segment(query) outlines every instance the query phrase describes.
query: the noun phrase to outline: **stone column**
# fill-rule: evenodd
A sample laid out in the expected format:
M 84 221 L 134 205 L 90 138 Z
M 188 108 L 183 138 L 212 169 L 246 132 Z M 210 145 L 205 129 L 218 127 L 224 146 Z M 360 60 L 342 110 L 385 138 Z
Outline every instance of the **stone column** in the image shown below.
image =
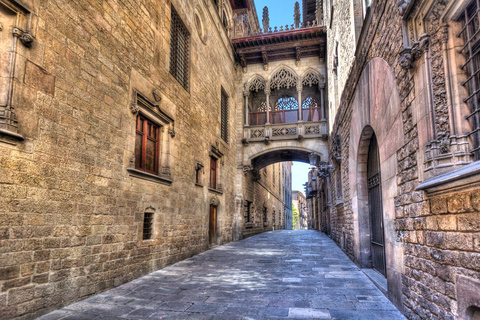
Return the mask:
M 321 112 L 321 120 L 325 120 L 326 118 L 325 101 L 325 92 L 324 94 L 325 88 L 325 83 L 321 83 L 319 86 L 320 94 Z
M 249 117 L 248 100 L 250 92 L 248 91 L 244 91 L 245 110 L 245 126 L 249 126 Z
M 302 95 L 303 87 L 300 83 L 297 87 L 298 97 L 299 110 L 298 115 L 298 122 L 302 122 L 303 121 L 302 116 L 303 118 L 302 111 Z
M 269 119 L 270 111 L 270 94 L 271 92 L 269 87 L 268 86 L 265 90 L 266 100 L 266 114 L 267 118 L 266 120 L 266 124 L 270 124 L 270 117 Z

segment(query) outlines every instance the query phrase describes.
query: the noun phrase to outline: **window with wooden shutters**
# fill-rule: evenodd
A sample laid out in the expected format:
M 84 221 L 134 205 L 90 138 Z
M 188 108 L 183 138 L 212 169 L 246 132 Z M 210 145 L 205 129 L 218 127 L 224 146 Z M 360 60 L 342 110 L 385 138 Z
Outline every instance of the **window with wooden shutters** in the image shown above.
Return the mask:
M 137 115 L 135 153 L 135 168 L 153 174 L 158 174 L 159 150 L 159 143 L 160 139 L 159 134 L 159 126 L 155 124 L 143 116 L 141 115 Z
M 170 72 L 185 89 L 189 91 L 189 55 L 190 35 L 188 30 L 183 22 L 175 10 L 173 6 L 171 8 L 171 44 L 170 67 Z
M 212 189 L 217 189 L 217 159 L 213 157 L 211 157 L 210 170 L 210 183 L 209 187 Z
M 468 87 L 470 95 L 464 100 L 469 104 L 471 111 L 468 117 L 472 124 L 473 130 L 470 134 L 472 138 L 474 145 L 473 153 L 476 160 L 480 160 L 480 17 L 479 19 L 480 13 L 478 10 L 480 7 L 480 0 L 474 0 L 470 5 L 466 7 L 460 19 L 462 23 L 463 27 L 457 37 L 463 37 L 464 41 L 464 46 L 461 50 L 462 53 L 466 55 L 467 60 L 465 64 L 460 67 L 467 72 L 468 79 L 462 84 Z
M 228 105 L 228 96 L 222 88 L 221 95 L 221 137 L 224 141 L 228 142 L 229 134 L 228 120 L 229 120 L 228 114 L 229 110 Z

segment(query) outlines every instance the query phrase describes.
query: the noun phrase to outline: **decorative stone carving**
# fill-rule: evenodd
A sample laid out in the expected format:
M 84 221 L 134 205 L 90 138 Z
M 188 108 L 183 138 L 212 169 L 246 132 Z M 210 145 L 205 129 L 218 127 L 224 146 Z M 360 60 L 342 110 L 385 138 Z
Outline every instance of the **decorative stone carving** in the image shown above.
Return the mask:
M 337 162 L 339 162 L 342 160 L 341 151 L 341 139 L 340 135 L 338 135 L 333 139 L 332 144 L 331 159 Z
M 213 206 L 218 206 L 220 205 L 220 201 L 218 197 L 216 195 L 212 197 L 210 201 L 210 204 Z
M 268 8 L 266 5 L 263 10 L 263 17 L 262 22 L 264 33 L 268 33 L 270 28 L 269 25 L 269 20 L 270 22 Z M 270 31 L 271 33 L 271 30 Z
M 298 29 L 300 25 L 300 15 L 301 17 L 300 10 L 300 5 L 298 1 L 295 3 L 294 10 L 294 24 L 296 29 Z
M 33 36 L 29 31 L 25 31 L 17 27 L 14 27 L 13 30 L 13 35 L 18 38 L 19 38 L 20 42 L 26 47 L 31 47 L 34 41 L 34 37 Z
M 262 51 L 262 58 L 264 66 L 264 71 L 268 71 L 269 64 L 268 60 L 268 56 L 266 52 L 267 51 Z
M 301 58 L 301 49 L 300 47 L 296 47 L 296 65 L 299 66 Z
M 152 92 L 154 99 L 158 104 L 162 99 L 161 93 L 159 89 L 157 89 Z
M 415 2 L 415 0 L 398 0 L 397 3 L 400 15 L 403 16 L 409 11 Z
M 288 89 L 297 85 L 297 83 L 298 77 L 290 71 L 286 69 L 280 69 L 272 78 L 270 84 L 270 88 L 276 89 L 279 90 L 279 89 L 284 87 Z
M 266 86 L 266 81 L 260 77 L 258 76 L 251 81 L 247 91 L 249 95 L 250 90 L 251 91 L 257 92 L 260 90 L 265 90 Z
M 319 79 L 318 75 L 313 72 L 309 72 L 303 77 L 302 84 L 303 86 L 307 86 L 311 87 L 320 83 L 320 79 Z
M 315 13 L 316 19 L 318 25 L 323 25 L 323 14 L 324 16 L 323 9 L 323 4 L 321 0 L 317 0 L 316 3 L 316 9 Z
M 420 59 L 423 55 L 428 50 L 430 42 L 430 37 L 427 33 L 420 36 L 419 40 L 414 42 L 413 46 L 410 48 L 404 48 L 399 54 L 399 63 L 403 69 L 413 69 L 413 65 L 414 61 Z
M 243 167 L 243 172 L 245 175 L 249 172 L 253 171 L 254 169 L 255 168 L 251 165 L 246 165 L 244 166 Z
M 399 54 L 398 62 L 403 69 L 412 69 L 413 67 L 414 56 L 412 54 L 412 50 L 409 48 L 404 48 Z
M 131 109 L 132 114 L 137 114 L 139 111 L 139 105 L 138 107 L 137 102 L 135 98 L 133 102 L 132 102 L 130 106 L 130 111 Z
M 0 32 L 3 31 L 3 25 L 0 21 Z
M 415 60 L 420 59 L 423 54 L 428 50 L 430 42 L 430 36 L 427 34 L 422 34 L 419 38 L 419 40 L 415 42 L 414 43 L 411 49 L 411 51 Z

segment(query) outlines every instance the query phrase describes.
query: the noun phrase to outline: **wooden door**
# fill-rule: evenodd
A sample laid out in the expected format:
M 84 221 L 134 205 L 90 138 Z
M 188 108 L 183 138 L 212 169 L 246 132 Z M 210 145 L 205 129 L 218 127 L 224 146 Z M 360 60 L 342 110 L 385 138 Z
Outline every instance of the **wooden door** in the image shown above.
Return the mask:
M 372 268 L 386 276 L 385 250 L 383 212 L 380 165 L 379 153 L 377 140 L 374 134 L 370 143 L 367 168 L 368 188 L 368 198 L 371 229 L 371 244 Z
M 217 235 L 216 231 L 217 227 L 217 206 L 212 205 L 210 206 L 209 225 L 209 244 L 214 245 L 218 242 L 216 241 Z

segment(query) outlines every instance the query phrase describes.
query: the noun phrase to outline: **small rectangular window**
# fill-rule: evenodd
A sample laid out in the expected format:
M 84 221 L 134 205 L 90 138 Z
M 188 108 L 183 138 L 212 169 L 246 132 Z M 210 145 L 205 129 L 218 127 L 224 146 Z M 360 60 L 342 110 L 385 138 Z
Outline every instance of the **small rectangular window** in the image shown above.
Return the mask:
M 480 23 L 479 14 L 477 6 L 477 1 L 473 1 L 470 5 L 466 7 L 460 19 L 463 27 L 458 36 L 464 39 L 464 46 L 460 51 L 466 56 L 467 60 L 465 64 L 460 67 L 466 71 L 468 77 L 464 84 L 469 90 L 470 95 L 464 100 L 469 104 L 471 113 L 466 117 L 472 122 L 473 131 L 469 133 L 472 138 L 474 145 L 473 153 L 475 157 L 475 160 L 480 160 Z
M 144 213 L 143 230 L 143 240 L 151 240 L 153 235 L 153 219 L 154 213 L 152 212 L 146 212 Z
M 217 159 L 213 157 L 211 157 L 210 170 L 210 188 L 212 189 L 216 189 L 217 187 Z
M 171 10 L 171 37 L 170 72 L 185 89 L 189 90 L 189 58 L 190 35 L 188 30 L 176 11 L 172 5 Z
M 228 142 L 229 134 L 228 120 L 229 120 L 228 114 L 229 110 L 228 105 L 228 96 L 222 88 L 221 95 L 221 137 L 224 141 Z
M 153 174 L 158 174 L 159 150 L 159 126 L 150 121 L 141 115 L 137 115 L 135 151 L 135 168 Z

